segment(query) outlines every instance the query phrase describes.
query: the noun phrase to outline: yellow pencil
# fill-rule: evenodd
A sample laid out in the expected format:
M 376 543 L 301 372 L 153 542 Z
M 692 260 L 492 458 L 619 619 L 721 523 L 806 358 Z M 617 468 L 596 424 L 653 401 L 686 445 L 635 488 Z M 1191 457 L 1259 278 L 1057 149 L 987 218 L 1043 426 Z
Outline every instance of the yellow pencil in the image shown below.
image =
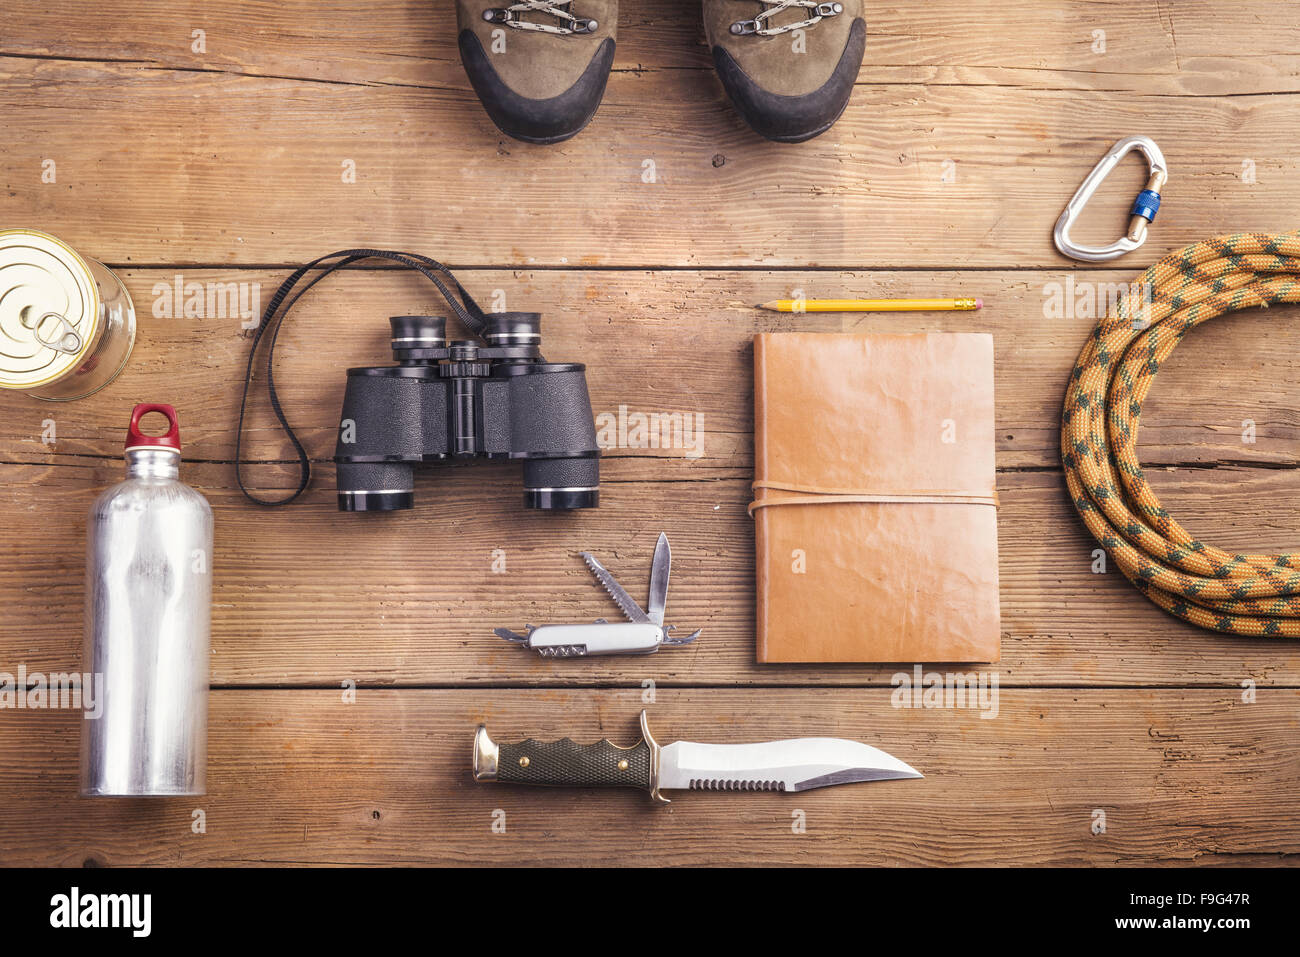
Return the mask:
M 781 312 L 856 312 L 969 311 L 982 309 L 982 300 L 977 298 L 944 299 L 840 299 L 776 300 L 759 304 L 755 308 Z

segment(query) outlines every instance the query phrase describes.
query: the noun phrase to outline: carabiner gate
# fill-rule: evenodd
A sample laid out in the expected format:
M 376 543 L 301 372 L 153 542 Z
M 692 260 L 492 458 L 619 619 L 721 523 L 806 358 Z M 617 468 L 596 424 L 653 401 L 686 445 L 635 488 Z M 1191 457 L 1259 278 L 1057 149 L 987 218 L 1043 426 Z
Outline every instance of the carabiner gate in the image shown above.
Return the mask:
M 1161 199 L 1160 191 L 1168 179 L 1168 170 L 1162 153 L 1156 143 L 1148 137 L 1139 135 L 1120 140 L 1097 164 L 1080 186 L 1058 219 L 1054 231 L 1054 242 L 1061 253 L 1077 260 L 1099 262 L 1113 259 L 1138 248 L 1145 242 L 1148 224 L 1153 220 L 1159 208 Z M 1144 154 L 1150 171 L 1146 186 L 1138 195 L 1131 209 L 1129 227 L 1126 235 L 1106 246 L 1096 247 L 1077 245 L 1069 239 L 1069 230 L 1099 186 L 1125 156 L 1135 149 Z

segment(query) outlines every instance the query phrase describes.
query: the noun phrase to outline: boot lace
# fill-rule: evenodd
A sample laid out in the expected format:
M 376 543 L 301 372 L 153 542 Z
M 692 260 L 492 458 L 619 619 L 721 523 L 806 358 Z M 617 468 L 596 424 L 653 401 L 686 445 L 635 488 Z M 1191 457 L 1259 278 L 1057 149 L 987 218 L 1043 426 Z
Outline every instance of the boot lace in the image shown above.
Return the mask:
M 813 26 L 825 18 L 840 15 L 844 12 L 843 4 L 838 2 L 817 2 L 817 0 L 759 0 L 764 8 L 754 19 L 734 22 L 729 29 L 733 35 L 773 36 Z M 807 20 L 778 26 L 771 24 L 774 17 L 788 10 L 806 10 Z
M 551 0 L 522 0 L 507 6 L 486 8 L 482 16 L 486 21 L 504 24 L 510 28 L 559 35 L 578 35 L 594 33 L 598 26 L 596 19 L 580 17 L 572 12 L 573 2 L 555 2 Z M 549 22 L 524 19 L 524 14 L 539 13 L 553 18 Z

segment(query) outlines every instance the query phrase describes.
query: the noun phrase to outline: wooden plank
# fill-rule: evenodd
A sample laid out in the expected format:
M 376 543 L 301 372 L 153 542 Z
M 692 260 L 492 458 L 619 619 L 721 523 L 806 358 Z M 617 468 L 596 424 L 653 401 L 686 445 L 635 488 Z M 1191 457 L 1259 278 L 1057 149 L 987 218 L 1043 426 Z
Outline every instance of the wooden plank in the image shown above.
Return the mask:
M 720 743 L 819 733 L 867 740 L 922 769 L 925 779 L 841 786 L 796 794 L 677 792 L 671 805 L 656 807 L 638 792 L 526 789 L 474 783 L 469 772 L 470 740 L 480 720 L 499 741 L 563 736 L 632 742 L 642 691 L 362 691 L 351 705 L 335 692 L 225 691 L 212 694 L 209 794 L 202 798 L 154 801 L 90 801 L 75 797 L 79 716 L 71 712 L 7 711 L 0 722 L 0 748 L 8 768 L 0 783 L 0 864 L 269 864 L 638 865 L 984 865 L 1295 864 L 1299 857 L 1300 690 L 1270 691 L 1244 705 L 1237 690 L 1000 690 L 996 718 L 982 719 L 978 710 L 893 709 L 890 691 L 808 689 L 755 691 L 659 690 L 651 725 L 661 745 L 682 738 Z M 206 833 L 193 834 L 194 810 L 203 810 Z M 793 833 L 798 811 L 807 830 Z
M 752 530 L 744 511 L 752 466 L 749 338 L 759 329 L 989 330 L 997 343 L 1005 680 L 1078 684 L 1295 682 L 1300 666 L 1292 645 L 1209 636 L 1173 620 L 1143 601 L 1115 572 L 1093 574 L 1093 544 L 1072 514 L 1055 470 L 1056 455 L 1058 402 L 1072 361 L 1092 318 L 1042 318 L 1045 286 L 1069 277 L 1005 273 L 737 273 L 473 272 L 466 281 L 488 301 L 500 289 L 508 306 L 543 308 L 550 356 L 587 359 L 597 411 L 683 412 L 703 419 L 703 456 L 692 458 L 686 449 L 611 449 L 604 467 L 605 497 L 600 515 L 557 518 L 520 509 L 518 469 L 483 463 L 422 472 L 415 511 L 385 518 L 337 514 L 329 465 L 345 366 L 384 361 L 387 311 L 415 311 L 435 305 L 422 283 L 391 272 L 367 272 L 334 280 L 305 301 L 284 334 L 279 380 L 286 408 L 320 465 L 308 499 L 284 511 L 262 511 L 233 492 L 233 425 L 248 342 L 238 317 L 155 318 L 155 283 L 170 291 L 176 270 L 127 271 L 142 317 L 140 344 L 126 375 L 98 397 L 61 407 L 14 395 L 1 396 L 6 514 L 0 575 L 12 594 L 0 650 L 31 667 L 68 668 L 79 650 L 84 512 L 98 491 L 119 479 L 122 427 L 133 401 L 171 399 L 181 403 L 188 479 L 211 497 L 218 514 L 218 585 L 213 666 L 217 684 L 374 682 L 404 684 L 626 682 L 628 662 L 545 663 L 499 644 L 490 627 L 594 618 L 611 610 L 572 555 L 583 548 L 605 555 L 635 589 L 659 529 L 670 531 L 677 559 L 671 617 L 707 631 L 700 645 L 636 662 L 637 674 L 673 683 L 784 683 L 807 680 L 808 670 L 753 665 Z M 1174 512 L 1207 541 L 1249 550 L 1292 548 L 1300 520 L 1293 503 L 1295 423 L 1287 384 L 1297 378 L 1291 353 L 1274 348 L 1275 329 L 1293 310 L 1225 318 L 1196 332 L 1162 372 L 1142 433 L 1145 460 L 1210 464 L 1231 461 L 1289 467 L 1269 470 L 1199 469 L 1154 476 Z M 780 316 L 753 312 L 743 304 L 796 289 L 874 289 L 891 296 L 958 289 L 987 295 L 983 313 L 921 316 Z M 259 395 L 248 454 L 288 456 Z M 279 273 L 183 269 L 183 281 L 260 283 L 266 301 Z M 827 669 L 818 679 L 835 684 L 886 683 L 896 668 Z M 506 549 L 508 574 L 491 575 L 492 554 Z M 1244 421 L 1257 421 L 1255 444 L 1242 443 Z M 53 420 L 58 441 L 44 446 L 45 422 Z M 1221 387 L 1228 374 L 1241 377 L 1240 388 Z
M 792 684 L 887 685 L 900 666 L 760 666 L 754 663 L 752 527 L 746 513 L 748 476 L 688 480 L 623 479 L 618 458 L 610 467 L 600 515 L 562 518 L 521 509 L 516 470 L 494 464 L 416 487 L 423 504 L 407 514 L 388 516 L 338 514 L 326 478 L 303 505 L 268 512 L 247 505 L 226 487 L 217 466 L 190 466 L 185 475 L 208 494 L 217 517 L 212 669 L 214 683 L 334 686 L 345 680 L 388 685 L 638 685 L 644 679 L 672 685 Z M 1174 620 L 1141 597 L 1113 567 L 1095 573 L 1095 544 L 1080 527 L 1055 473 L 1008 473 L 1002 477 L 1000 518 L 1004 684 L 1098 685 L 1294 685 L 1300 682 L 1300 645 L 1290 641 L 1217 636 Z M 116 463 L 81 466 L 0 466 L 6 496 L 0 590 L 6 597 L 5 627 L 0 634 L 0 661 L 47 671 L 74 669 L 80 649 L 84 512 L 98 490 L 118 478 Z M 599 554 L 634 596 L 644 592 L 655 536 L 667 530 L 675 552 L 668 620 L 705 631 L 696 644 L 643 658 L 546 662 L 493 636 L 492 627 L 590 620 L 618 614 L 576 556 L 581 549 Z M 1224 547 L 1283 549 L 1300 535 L 1293 473 L 1225 469 L 1156 474 L 1152 479 L 1172 511 L 1199 535 Z
M 656 476 L 671 458 L 672 477 L 708 478 L 752 469 L 752 336 L 759 331 L 981 331 L 995 335 L 998 465 L 1005 469 L 1059 467 L 1059 411 L 1070 370 L 1094 323 L 1088 297 L 1105 298 L 1135 280 L 1137 271 L 992 271 L 709 272 L 467 270 L 461 277 L 481 302 L 543 311 L 545 353 L 553 359 L 586 361 L 594 409 L 618 418 L 620 405 L 632 412 L 690 413 L 702 427 L 702 456 L 687 456 L 685 449 L 609 449 L 633 475 Z M 123 425 L 135 401 L 174 399 L 183 414 L 187 458 L 193 461 L 232 462 L 240 392 L 250 344 L 234 292 L 227 300 L 220 287 L 243 286 L 246 302 L 268 303 L 286 271 L 170 268 L 121 271 L 137 305 L 140 329 L 136 350 L 123 376 L 91 400 L 58 406 L 10 393 L 0 394 L 0 461 L 55 464 L 68 455 L 118 458 Z M 1294 400 L 1300 369 L 1294 350 L 1278 348 L 1279 335 L 1300 319 L 1300 309 L 1287 307 L 1233 314 L 1198 328 L 1163 367 L 1142 418 L 1141 449 L 1146 464 L 1247 464 L 1295 468 L 1300 431 Z M 332 456 L 347 367 L 390 363 L 388 313 L 447 310 L 431 286 L 414 274 L 368 270 L 329 278 L 290 315 L 277 350 L 277 385 L 288 414 L 313 458 L 323 462 Z M 914 315 L 779 315 L 751 309 L 753 303 L 798 291 L 815 298 L 851 293 L 882 296 L 979 295 L 986 301 L 982 312 Z M 292 450 L 278 431 L 259 381 L 253 396 L 245 457 L 250 460 L 293 459 Z M 199 315 L 186 318 L 187 285 L 198 284 Z M 260 468 L 249 477 L 269 484 L 287 479 Z M 46 443 L 51 418 L 57 441 Z
M 901 3 L 872 3 L 868 10 L 868 44 L 860 84 L 920 83 L 1124 90 L 1190 96 L 1218 93 L 1273 93 L 1300 89 L 1296 68 L 1300 29 L 1269 0 L 1234 3 L 1231 14 L 1211 3 L 1134 3 L 1129 0 L 1071 0 L 1046 4 L 1033 0 L 983 0 L 947 7 L 913 0 Z M 74 1 L 12 0 L 6 6 L 2 53 L 29 57 L 127 62 L 141 67 L 281 76 L 338 83 L 468 89 L 455 44 L 455 6 L 411 0 L 325 0 L 321 2 L 246 0 L 177 13 L 149 0 L 115 2 L 112 17 L 88 17 Z M 668 69 L 711 72 L 697 0 L 629 0 L 621 9 L 616 71 L 645 75 Z M 204 30 L 203 49 L 195 49 L 195 29 Z M 997 42 L 980 41 L 995 30 Z
M 460 263 L 534 265 L 1002 267 L 1063 262 L 1051 248 L 1050 229 L 1066 200 L 1111 141 L 1138 130 L 1158 139 L 1170 160 L 1172 180 L 1154 239 L 1130 260 L 1134 266 L 1207 235 L 1246 228 L 1282 231 L 1300 221 L 1300 198 L 1289 187 L 1297 162 L 1284 145 L 1300 132 L 1276 59 L 1267 58 L 1259 96 L 1204 83 L 1220 93 L 1179 98 L 1176 112 L 1159 92 L 1110 87 L 1110 72 L 1077 75 L 1069 88 L 1032 89 L 967 82 L 932 82 L 934 68 L 914 67 L 916 83 L 863 83 L 834 133 L 792 150 L 764 142 L 745 129 L 706 70 L 621 70 L 612 78 L 606 106 L 587 133 L 561 146 L 538 149 L 501 138 L 461 78 L 419 84 L 316 82 L 223 69 L 160 69 L 128 48 L 120 59 L 49 59 L 47 45 L 0 59 L 0 102 L 9 135 L 0 143 L 0 163 L 10 220 L 42 227 L 112 263 L 285 263 L 305 260 L 334 244 L 385 245 L 437 251 Z M 1115 234 L 1143 176 L 1135 158 L 1099 198 L 1081 238 Z M 1046 48 L 1085 49 L 1085 24 L 1049 43 L 1045 31 L 1060 24 L 1040 13 L 1023 73 Z M 1161 33 L 1155 23 L 1133 23 L 1117 32 L 1137 44 Z M 1091 77 L 1103 87 L 1089 91 L 1086 126 L 1080 126 L 1077 85 Z M 1211 17 L 1209 5 L 1198 9 L 1199 35 L 1242 18 Z M 183 48 L 184 31 L 172 24 L 168 48 Z M 42 182 L 43 161 L 56 161 L 56 182 Z M 1097 17 L 1094 4 L 1079 4 L 1078 18 Z M 356 183 L 343 182 L 345 163 L 355 163 Z M 141 152 L 134 143 L 166 144 L 166 149 Z M 1252 32 L 1271 30 L 1272 17 L 1249 27 Z

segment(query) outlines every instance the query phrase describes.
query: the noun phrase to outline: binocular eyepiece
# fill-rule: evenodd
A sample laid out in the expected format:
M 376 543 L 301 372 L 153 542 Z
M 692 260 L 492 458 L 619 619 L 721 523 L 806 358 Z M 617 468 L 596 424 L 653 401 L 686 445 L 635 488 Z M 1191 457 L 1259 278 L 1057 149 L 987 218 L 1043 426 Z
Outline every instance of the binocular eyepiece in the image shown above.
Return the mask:
M 395 358 L 403 362 L 403 355 L 413 350 L 441 349 L 447 346 L 446 329 L 446 318 L 441 316 L 408 315 L 393 317 L 389 319 L 392 333 L 391 343 Z M 517 312 L 488 315 L 489 324 L 483 335 L 488 346 L 504 347 L 541 347 L 540 314 Z M 460 343 L 467 345 L 476 343 Z
M 391 345 L 395 357 L 400 361 L 403 352 L 415 349 L 438 349 L 446 346 L 446 318 L 438 316 L 406 315 L 390 317 L 391 337 Z
M 481 340 L 447 340 L 445 317 L 410 315 L 390 318 L 395 366 L 350 368 L 335 454 L 339 507 L 343 511 L 390 511 L 414 506 L 414 466 L 449 459 L 476 458 L 521 459 L 526 507 L 558 511 L 599 505 L 599 452 L 583 364 L 546 362 L 541 354 L 540 314 L 532 313 L 489 314 Z

